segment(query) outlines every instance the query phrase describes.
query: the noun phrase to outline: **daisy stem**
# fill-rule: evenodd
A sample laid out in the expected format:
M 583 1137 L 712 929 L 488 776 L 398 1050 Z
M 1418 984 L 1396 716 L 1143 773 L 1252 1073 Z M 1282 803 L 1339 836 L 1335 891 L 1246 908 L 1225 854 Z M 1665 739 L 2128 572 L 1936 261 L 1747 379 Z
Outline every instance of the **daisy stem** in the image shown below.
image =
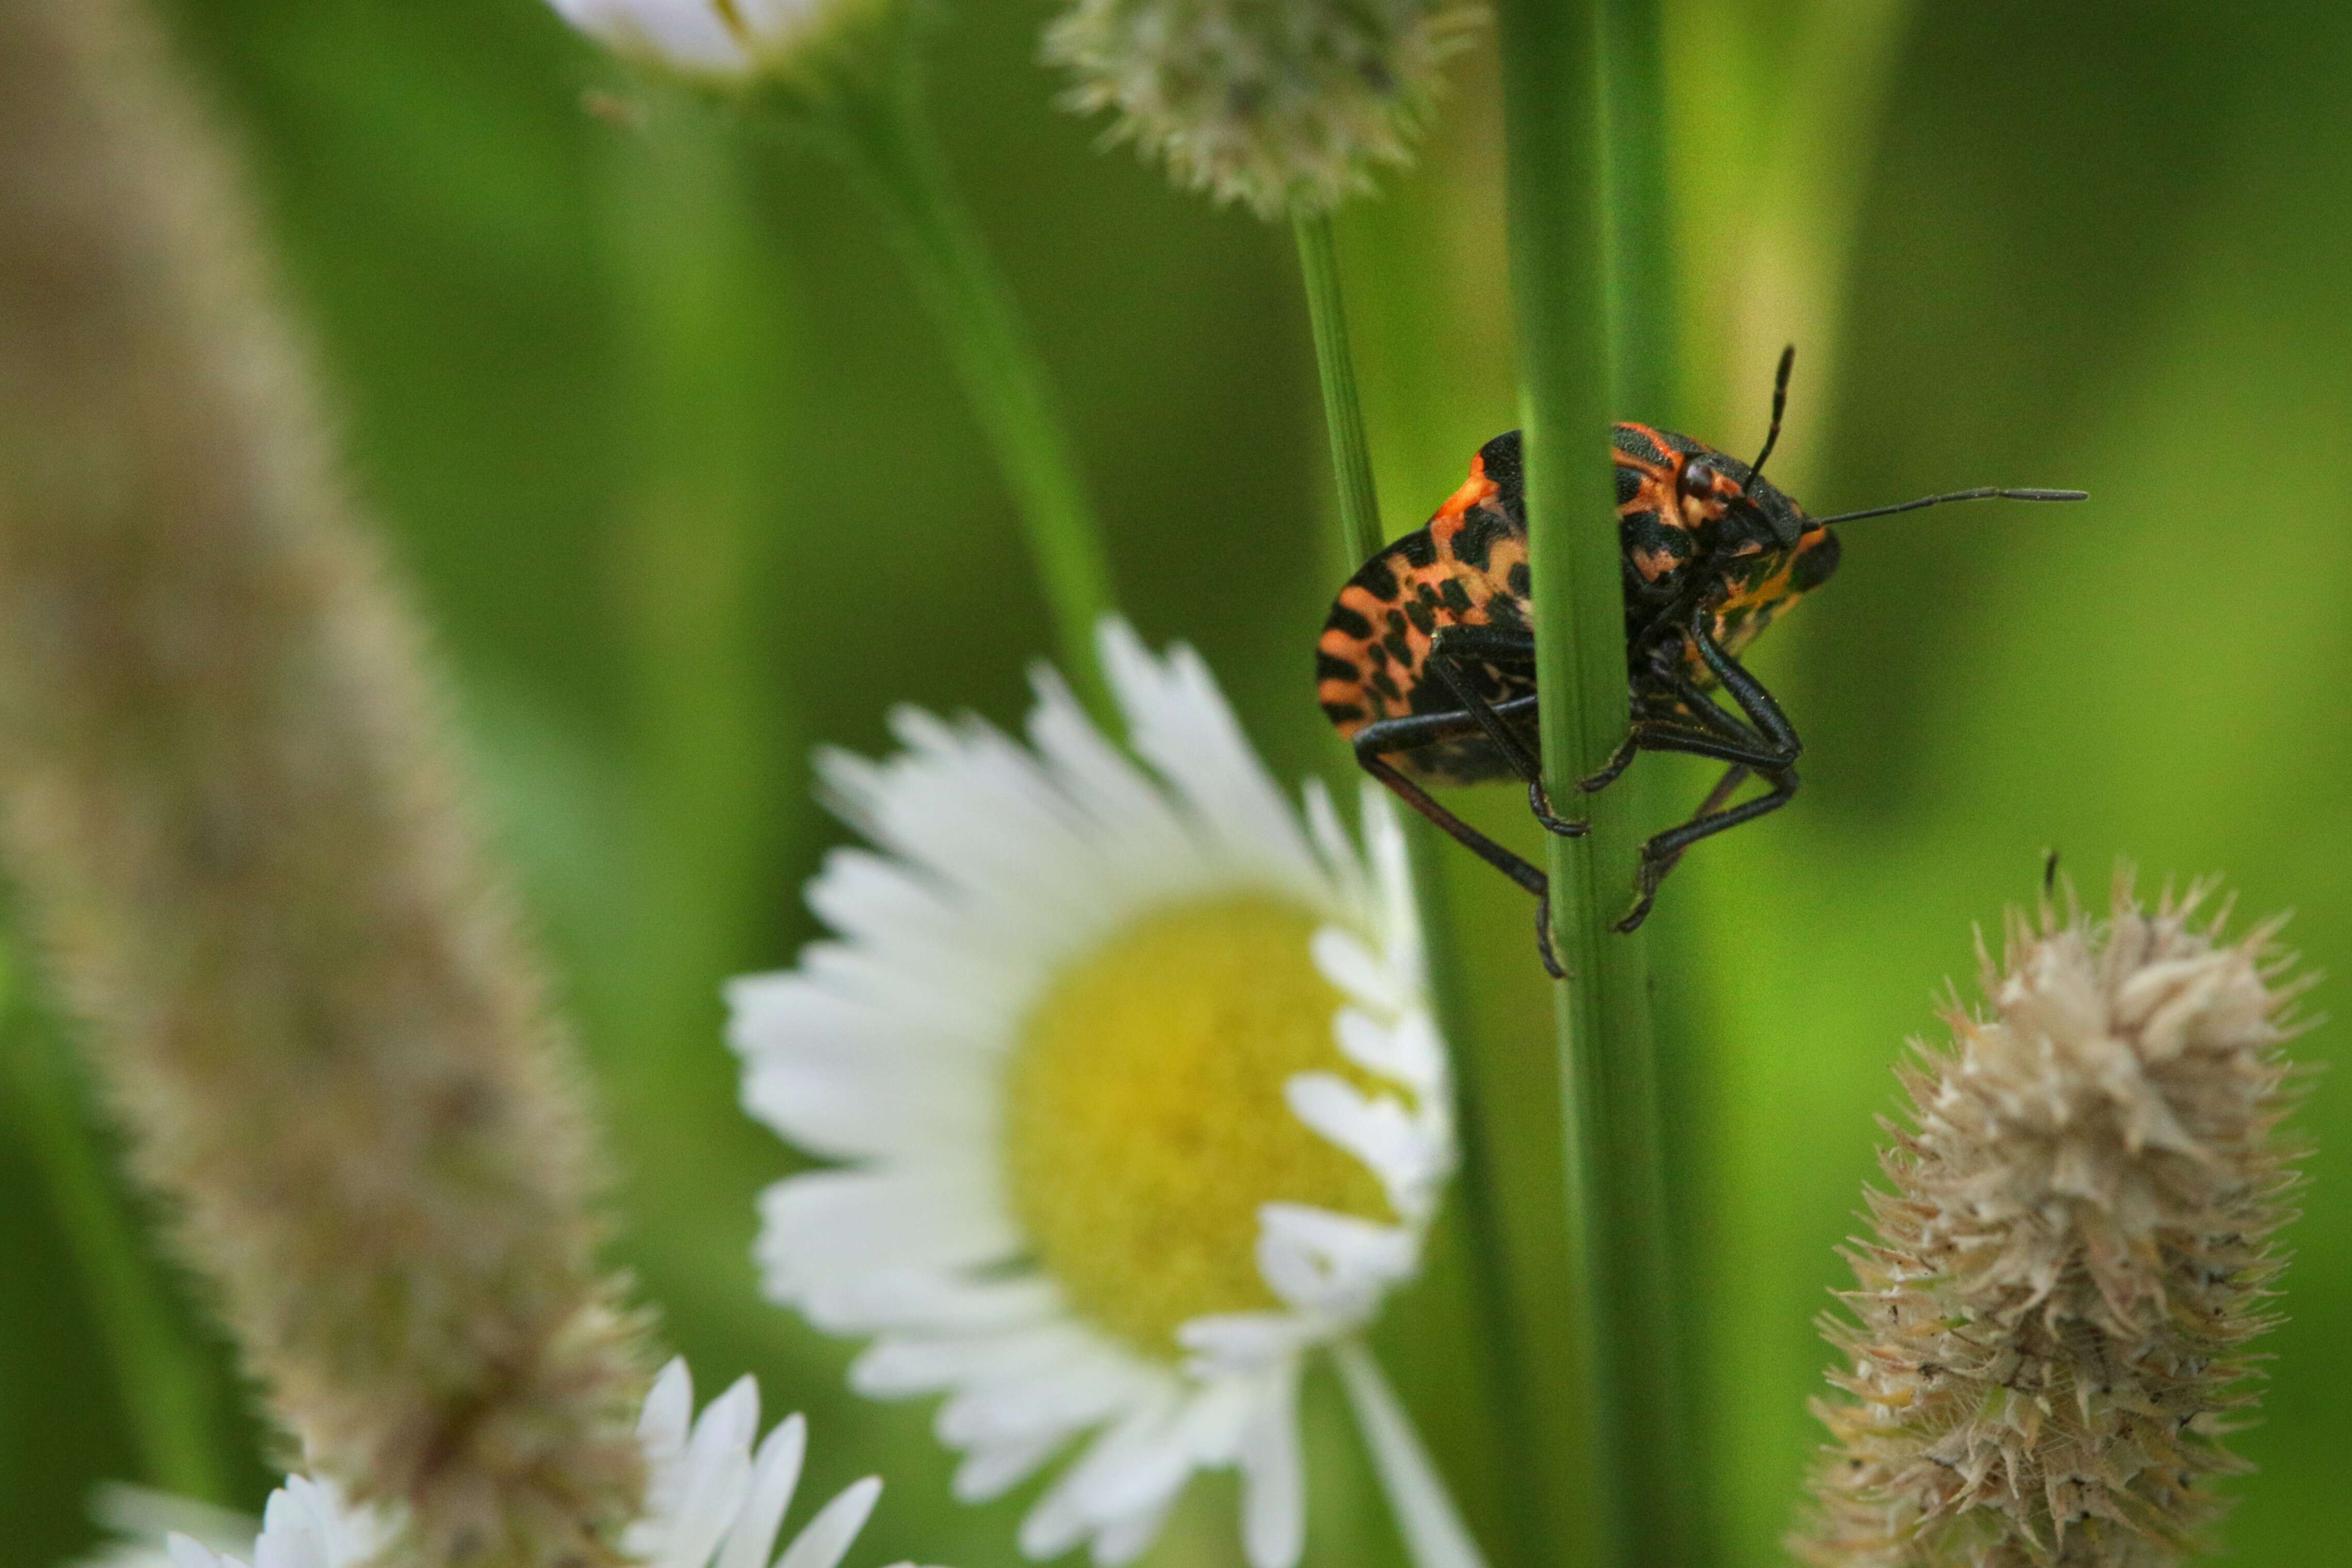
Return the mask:
M 953 366 L 1016 503 L 1072 683 L 1099 722 L 1111 723 L 1117 716 L 1097 666 L 1094 631 L 1115 605 L 1102 531 L 1052 379 L 1013 292 L 956 185 L 925 108 L 916 47 L 910 43 L 898 65 L 845 97 L 816 129 L 819 143 L 838 157 L 871 205 L 945 342 Z
M 740 1298 L 733 1274 L 709 1266 L 740 1254 L 734 1215 L 698 1200 L 725 1152 L 706 1124 L 707 1106 L 732 1097 L 732 1070 L 723 1053 L 705 1049 L 724 1019 L 712 977 L 744 968 L 758 957 L 764 868 L 786 858 L 797 755 L 795 696 L 774 678 L 780 649 L 762 610 L 761 585 L 777 580 L 788 545 L 774 497 L 795 453 L 771 427 L 781 406 L 788 420 L 806 408 L 799 279 L 763 241 L 740 123 L 683 94 L 655 100 L 639 125 L 611 139 L 609 233 L 621 321 L 631 486 L 613 534 L 633 718 L 635 894 L 598 927 L 628 946 L 630 961 L 589 966 L 620 1025 L 604 1031 L 599 1063 L 618 1140 L 632 1151 L 633 1258 L 674 1310 L 702 1306 L 682 1299 L 701 1290 L 731 1307 Z
M 1348 570 L 1351 571 L 1381 549 L 1382 533 L 1364 416 L 1358 392 L 1331 219 L 1325 212 L 1296 215 L 1294 228 L 1307 302 L 1339 499 L 1339 520 Z
M 1613 479 L 1604 437 L 1609 423 L 1600 57 L 1603 0 L 1501 0 L 1509 248 L 1519 348 L 1544 773 L 1552 800 L 1591 818 L 1588 837 L 1549 841 L 1554 940 L 1570 980 L 1556 988 L 1558 1112 L 1533 1095 L 1486 1100 L 1498 1142 L 1553 1133 L 1565 1159 L 1557 1187 L 1515 1186 L 1504 1237 L 1519 1259 L 1514 1303 L 1528 1378 L 1528 1486 L 1546 1511 L 1541 1560 L 1590 1562 L 1599 1568 L 1685 1568 L 1695 1553 L 1681 1418 L 1645 946 L 1609 929 L 1629 904 L 1641 840 L 1630 791 L 1580 792 L 1576 781 L 1599 770 L 1626 732 L 1629 720 Z
M 6 1016 L 0 1056 L 27 1149 L 33 1155 L 68 1250 L 80 1274 L 84 1298 L 111 1363 L 122 1410 L 148 1485 L 202 1501 L 225 1505 L 232 1500 L 223 1456 L 227 1438 L 215 1387 L 166 1291 L 138 1226 L 108 1173 L 109 1160 L 99 1147 L 79 1081 L 53 1028 L 35 1021 L 10 994 L 0 1005 Z M 14 975 L 0 968 L 0 992 L 14 993 Z

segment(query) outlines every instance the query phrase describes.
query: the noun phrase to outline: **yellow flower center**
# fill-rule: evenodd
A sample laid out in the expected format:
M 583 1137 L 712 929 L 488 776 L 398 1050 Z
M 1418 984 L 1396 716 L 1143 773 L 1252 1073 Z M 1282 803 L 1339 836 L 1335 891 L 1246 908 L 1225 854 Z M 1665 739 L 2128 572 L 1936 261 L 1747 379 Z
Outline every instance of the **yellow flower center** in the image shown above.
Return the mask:
M 1260 1204 L 1299 1202 L 1385 1222 L 1394 1216 L 1371 1173 L 1300 1122 L 1284 1100 L 1284 1083 L 1299 1070 L 1328 1069 L 1370 1087 L 1337 1050 L 1332 1022 L 1344 999 L 1310 961 L 1315 916 L 1275 896 L 1243 895 L 1160 910 L 1126 928 L 1060 976 L 1032 1016 L 1010 1066 L 1005 1131 L 1012 1202 L 1044 1269 L 1059 1282 L 1073 1308 L 1152 1356 L 1177 1354 L 1176 1328 L 1196 1316 L 1277 1307 L 1255 1261 Z

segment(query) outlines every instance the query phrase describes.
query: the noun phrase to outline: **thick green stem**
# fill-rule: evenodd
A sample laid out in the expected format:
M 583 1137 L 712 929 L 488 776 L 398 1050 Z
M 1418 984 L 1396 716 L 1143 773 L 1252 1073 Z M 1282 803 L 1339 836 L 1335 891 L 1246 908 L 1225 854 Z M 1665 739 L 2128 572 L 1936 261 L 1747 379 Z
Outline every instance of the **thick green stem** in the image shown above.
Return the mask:
M 227 1438 L 216 1385 L 165 1294 L 154 1263 L 97 1146 L 71 1066 L 60 1046 L 18 1007 L 0 1004 L 5 1021 L 0 1049 L 8 1089 L 65 1240 L 79 1273 L 94 1327 L 111 1363 L 125 1420 L 140 1456 L 143 1480 L 160 1489 L 218 1505 L 232 1500 L 223 1456 Z M 10 988 L 13 977 L 0 970 L 0 988 Z
M 1679 360 L 1683 280 L 1674 233 L 1674 197 L 1667 139 L 1664 25 L 1661 0 L 1601 0 L 1601 70 L 1606 133 L 1604 145 L 1612 411 L 1614 416 L 1685 428 Z M 1690 1544 L 1708 1557 L 1717 1540 L 1717 1478 L 1706 1425 L 1699 1415 L 1701 1332 L 1707 1320 L 1695 1291 L 1671 1291 L 1678 1394 Z M 1699 1176 L 1693 1160 L 1703 1140 L 1686 1118 L 1663 1143 L 1664 1198 L 1672 1281 L 1694 1279 L 1699 1271 L 1685 1249 L 1700 1229 Z M 1668 1032 L 1658 1043 L 1656 1079 L 1661 1104 L 1688 1107 L 1700 1103 L 1697 1052 Z M 1656 802 L 1648 774 L 1637 768 L 1614 786 L 1652 821 Z
M 1556 990 L 1565 1167 L 1560 1184 L 1531 1189 L 1524 1212 L 1507 1221 L 1512 1245 L 1528 1248 L 1518 1305 L 1527 1333 L 1563 1351 L 1585 1378 L 1581 1408 L 1568 1412 L 1548 1398 L 1533 1413 L 1531 1456 L 1552 1517 L 1542 1561 L 1570 1561 L 1563 1545 L 1580 1524 L 1592 1544 L 1573 1558 L 1603 1568 L 1684 1568 L 1695 1551 L 1677 1379 L 1645 952 L 1641 939 L 1610 930 L 1629 902 L 1641 837 L 1629 792 L 1580 795 L 1575 781 L 1598 770 L 1627 731 L 1628 710 L 1613 480 L 1605 441 L 1609 358 L 1604 295 L 1599 0 L 1503 0 L 1502 26 L 1511 272 L 1520 357 L 1545 778 L 1555 801 L 1582 803 L 1592 824 L 1589 837 L 1550 843 L 1555 942 L 1570 979 Z M 1497 1139 L 1540 1132 L 1539 1110 L 1515 1103 L 1489 1110 L 1516 1123 Z M 1567 1239 L 1567 1258 L 1542 1252 L 1544 1209 L 1557 1215 Z M 1556 1476 L 1551 1469 L 1571 1452 L 1587 1459 L 1583 1475 Z M 1547 1290 L 1564 1260 L 1570 1289 Z
M 1666 133 L 1664 23 L 1661 0 L 1601 0 L 1601 75 L 1606 128 L 1606 216 L 1609 247 L 1607 290 L 1612 412 L 1616 416 L 1681 426 L 1677 349 L 1681 329 Z
M 1047 371 L 1019 306 L 954 184 L 925 110 L 912 61 L 848 97 L 819 129 L 822 143 L 842 157 L 874 206 L 942 336 L 956 371 L 1018 507 L 1073 685 L 1100 720 L 1111 710 L 1095 656 L 1095 625 L 1115 605 L 1100 525 Z

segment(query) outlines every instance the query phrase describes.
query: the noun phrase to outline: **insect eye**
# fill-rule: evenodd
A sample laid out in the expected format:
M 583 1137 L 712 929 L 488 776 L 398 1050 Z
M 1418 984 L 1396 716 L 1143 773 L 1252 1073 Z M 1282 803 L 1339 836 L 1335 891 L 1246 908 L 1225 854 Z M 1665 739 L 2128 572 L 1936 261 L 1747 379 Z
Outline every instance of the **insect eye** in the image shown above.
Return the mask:
M 1717 476 L 1715 468 L 1700 460 L 1693 460 L 1685 465 L 1681 477 L 1681 487 L 1685 493 L 1701 498 L 1714 494 Z

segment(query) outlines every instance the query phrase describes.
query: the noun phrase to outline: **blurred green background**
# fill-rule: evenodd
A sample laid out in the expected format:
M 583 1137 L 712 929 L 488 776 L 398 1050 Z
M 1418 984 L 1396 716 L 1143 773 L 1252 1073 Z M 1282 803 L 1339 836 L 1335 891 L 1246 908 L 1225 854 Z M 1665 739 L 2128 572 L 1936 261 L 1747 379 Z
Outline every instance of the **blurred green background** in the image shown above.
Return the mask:
M 2323 966 L 2352 948 L 2352 10 L 2333 0 L 2219 8 L 2202 0 L 1675 0 L 1667 5 L 1685 295 L 1685 407 L 1633 411 L 1741 451 L 1759 434 L 1772 350 L 1795 337 L 1799 374 L 1778 478 L 1819 511 L 1987 481 L 2087 487 L 2086 507 L 1953 510 L 1853 527 L 1840 577 L 1755 658 L 1808 739 L 1807 793 L 1792 809 L 1694 854 L 1651 926 L 1696 1259 L 1689 1315 L 1709 1373 L 1701 1464 L 1719 1477 L 1724 1563 L 1770 1563 L 1816 1434 L 1803 1409 L 1827 1354 L 1815 1337 L 1906 1035 L 1930 1034 L 1938 987 L 1973 972 L 1969 931 L 2032 892 L 2046 846 L 2095 894 L 2123 855 L 2150 881 L 2218 871 Z M 857 1560 L 1008 1564 L 1020 1503 L 957 1509 L 923 1407 L 863 1405 L 842 1388 L 847 1355 L 753 1294 L 751 1198 L 791 1157 L 736 1113 L 714 986 L 723 974 L 782 963 L 814 932 L 797 889 L 840 830 L 807 803 L 810 744 L 882 750 L 893 701 L 1017 720 L 1046 628 L 1005 498 L 912 296 L 830 169 L 672 105 L 587 113 L 583 95 L 628 85 L 533 0 L 179 0 L 173 21 L 236 128 L 347 422 L 352 475 L 394 535 L 442 640 L 499 837 L 518 864 L 598 1077 L 622 1173 L 623 1257 L 708 1388 L 756 1370 L 772 1411 L 811 1411 L 815 1485 L 885 1470 L 893 1485 Z M 965 5 L 936 50 L 938 113 L 961 174 L 1060 377 L 1108 520 L 1124 600 L 1149 638 L 1199 645 L 1281 773 L 1346 772 L 1309 700 L 1309 648 L 1332 586 L 1328 465 L 1290 237 L 1184 196 L 1049 104 L 1056 85 L 1032 63 L 1043 7 Z M 1467 57 L 1420 170 L 1342 216 L 1340 237 L 1391 532 L 1415 526 L 1513 412 L 1492 44 Z M 142 1468 L 26 1117 L 0 1115 L 0 1560 L 45 1565 L 88 1543 L 87 1489 Z M 2352 1458 L 2352 1084 L 2321 1077 L 2301 1124 L 2317 1146 L 2263 1415 L 2228 1540 L 2251 1564 L 2338 1558 Z M 1384 1352 L 1477 1521 L 1510 1476 L 1470 1425 L 1458 1276 L 1442 1263 L 1390 1317 Z M 1519 896 L 1464 858 L 1450 889 L 1471 943 L 1479 1048 L 1548 1050 L 1549 1018 Z M 1394 1561 L 1335 1399 L 1318 1390 L 1312 1563 Z M 1228 1497 L 1207 1486 L 1157 1552 L 1160 1563 L 1230 1561 Z M 55 1064 L 56 1028 L 20 982 L 7 1020 L 20 1061 Z M 269 1476 L 247 1426 L 221 1433 L 240 1504 L 257 1505 Z M 1644 760 L 1660 817 L 1705 788 L 1704 771 Z M 1513 834 L 1524 809 L 1498 790 L 1472 811 Z

